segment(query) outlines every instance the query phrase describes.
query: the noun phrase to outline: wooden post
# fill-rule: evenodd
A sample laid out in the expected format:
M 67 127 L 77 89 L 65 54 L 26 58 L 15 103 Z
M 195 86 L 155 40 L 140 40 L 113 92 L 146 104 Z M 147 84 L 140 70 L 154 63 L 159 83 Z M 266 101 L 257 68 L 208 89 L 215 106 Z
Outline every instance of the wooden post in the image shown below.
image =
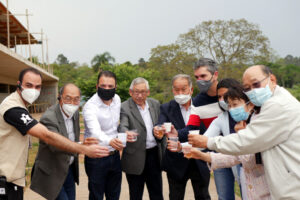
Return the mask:
M 41 29 L 41 39 L 42 45 L 41 43 L 42 47 L 42 65 L 44 69 L 45 67 L 45 65 L 44 62 L 45 64 L 44 59 L 44 47 L 43 43 L 44 45 L 43 36 L 43 29 Z
M 8 0 L 6 0 L 7 8 L 7 47 L 10 48 L 10 23 L 9 25 L 10 21 L 9 11 L 8 8 L 9 10 Z
M 45 40 L 46 42 L 46 60 L 48 68 L 48 72 L 52 73 L 54 72 L 50 71 L 49 57 L 49 53 L 48 49 L 49 51 L 48 46 L 48 38 L 47 35 Z
M 15 34 L 14 38 L 15 42 L 15 53 L 17 53 L 17 36 Z
M 29 18 L 28 9 L 26 9 L 26 13 L 27 27 L 28 35 L 27 33 L 28 38 L 29 52 L 30 62 L 32 62 L 31 47 L 31 41 L 29 27 Z

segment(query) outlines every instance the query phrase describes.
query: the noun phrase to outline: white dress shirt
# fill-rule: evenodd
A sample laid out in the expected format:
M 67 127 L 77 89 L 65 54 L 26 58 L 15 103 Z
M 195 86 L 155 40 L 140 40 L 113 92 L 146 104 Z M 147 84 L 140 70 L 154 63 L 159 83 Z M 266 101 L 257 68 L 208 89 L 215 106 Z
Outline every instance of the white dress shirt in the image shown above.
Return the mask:
M 64 119 L 65 124 L 68 135 L 68 138 L 72 141 L 74 142 L 75 140 L 74 126 L 72 116 L 71 117 L 67 117 L 60 106 L 60 108 L 62 115 Z M 69 164 L 71 165 L 72 164 L 74 160 L 74 156 L 71 156 L 70 159 L 70 160 Z
M 185 125 L 187 125 L 191 112 L 191 104 L 188 108 L 188 110 L 186 110 L 186 108 L 184 106 L 180 105 L 180 107 L 181 113 L 185 123 Z
M 143 110 L 142 107 L 138 105 L 137 106 L 142 117 L 145 125 L 146 126 L 147 134 L 146 145 L 146 149 L 149 149 L 155 147 L 157 145 L 156 142 L 155 138 L 154 138 L 152 130 L 153 130 L 153 124 L 150 113 L 149 108 L 149 106 L 146 100 L 146 104 Z
M 113 98 L 111 104 L 109 105 L 104 104 L 100 97 L 96 93 L 88 100 L 83 109 L 83 113 L 85 129 L 85 133 L 84 134 L 85 138 L 90 137 L 94 137 L 100 139 L 100 145 L 108 147 L 110 152 L 116 150 L 109 145 L 111 139 L 116 138 L 117 134 L 117 129 L 119 122 L 120 115 L 121 103 L 120 97 L 116 94 Z

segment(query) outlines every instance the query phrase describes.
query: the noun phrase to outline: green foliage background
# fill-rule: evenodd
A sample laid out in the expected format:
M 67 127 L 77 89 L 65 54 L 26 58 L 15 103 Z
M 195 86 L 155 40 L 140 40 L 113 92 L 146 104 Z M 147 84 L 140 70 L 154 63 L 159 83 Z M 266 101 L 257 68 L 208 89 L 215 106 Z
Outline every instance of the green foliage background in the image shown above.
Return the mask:
M 296 98 L 300 99 L 300 57 L 295 57 L 289 54 L 284 58 L 278 57 L 275 52 L 270 46 L 268 38 L 263 34 L 258 25 L 249 22 L 244 19 L 237 20 L 228 20 L 204 21 L 187 32 L 179 35 L 177 40 L 170 44 L 166 45 L 159 45 L 151 49 L 149 61 L 141 58 L 134 64 L 128 61 L 122 64 L 115 63 L 114 57 L 108 52 L 95 55 L 91 62 L 90 66 L 86 64 L 81 65 L 76 62 L 71 62 L 62 54 L 58 55 L 56 62 L 52 64 L 54 70 L 54 74 L 59 77 L 59 87 L 70 82 L 77 84 L 80 88 L 82 92 L 84 100 L 89 99 L 96 91 L 97 76 L 100 70 L 109 70 L 115 73 L 117 77 L 117 93 L 124 102 L 129 96 L 129 87 L 132 80 L 137 77 L 143 77 L 149 81 L 150 86 L 151 96 L 163 103 L 173 99 L 171 84 L 172 77 L 177 74 L 184 73 L 193 76 L 193 65 L 200 57 L 207 57 L 215 59 L 219 64 L 219 79 L 231 77 L 241 81 L 242 75 L 245 69 L 249 66 L 256 64 L 264 64 L 270 67 L 277 78 L 277 84 L 286 87 Z M 194 86 L 194 96 L 199 92 L 198 88 Z

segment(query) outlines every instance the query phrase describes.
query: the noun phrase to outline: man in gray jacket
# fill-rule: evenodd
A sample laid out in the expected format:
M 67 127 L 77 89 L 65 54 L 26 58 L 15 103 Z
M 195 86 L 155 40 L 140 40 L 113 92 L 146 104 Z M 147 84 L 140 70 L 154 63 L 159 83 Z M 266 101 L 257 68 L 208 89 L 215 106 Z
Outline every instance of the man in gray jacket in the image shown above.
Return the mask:
M 78 185 L 79 181 L 78 158 L 77 154 L 72 154 L 64 152 L 40 140 L 39 148 L 32 173 L 31 189 L 47 199 L 68 200 L 75 200 L 75 181 Z M 59 103 L 51 107 L 45 112 L 40 121 L 44 125 L 51 131 L 58 133 L 72 141 L 79 142 L 80 129 L 79 124 L 79 114 L 78 110 L 80 101 L 80 89 L 75 85 L 70 83 L 63 86 L 60 90 L 58 98 Z
M 162 185 L 161 166 L 160 168 L 162 153 L 161 142 L 156 140 L 153 134 L 153 126 L 157 123 L 160 107 L 159 101 L 149 98 L 147 98 L 150 93 L 148 81 L 139 77 L 132 81 L 129 92 L 131 97 L 126 101 L 122 103 L 121 108 L 119 132 L 123 132 L 136 129 L 139 135 L 136 142 L 129 142 L 124 149 L 121 161 L 122 169 L 126 174 L 127 180 L 129 185 L 130 197 L 131 200 L 142 200 L 145 182 L 146 183 L 151 200 L 163 200 Z
M 241 129 L 238 133 L 223 137 L 208 138 L 204 136 L 189 136 L 189 142 L 195 146 L 204 147 L 223 153 L 235 155 L 250 154 L 261 152 L 263 164 L 265 169 L 266 177 L 269 187 L 272 199 L 299 199 L 300 183 L 300 103 L 285 89 L 277 85 L 275 76 L 271 74 L 270 70 L 264 65 L 251 66 L 246 70 L 243 76 L 243 85 L 245 93 L 253 104 L 261 107 L 260 114 L 245 127 L 245 124 L 239 124 Z

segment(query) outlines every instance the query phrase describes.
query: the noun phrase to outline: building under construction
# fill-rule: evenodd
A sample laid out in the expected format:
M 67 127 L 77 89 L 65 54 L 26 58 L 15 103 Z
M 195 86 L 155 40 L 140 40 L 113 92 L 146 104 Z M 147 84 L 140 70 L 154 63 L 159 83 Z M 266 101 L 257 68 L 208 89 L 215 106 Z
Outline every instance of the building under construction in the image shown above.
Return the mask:
M 45 110 L 48 106 L 55 103 L 58 91 L 58 77 L 53 75 L 53 70 L 49 66 L 45 66 L 44 63 L 40 66 L 32 62 L 31 53 L 29 59 L 25 58 L 16 52 L 16 45 L 26 45 L 30 52 L 30 45 L 42 43 L 44 41 L 38 41 L 33 35 L 29 33 L 28 28 L 25 28 L 16 18 L 13 14 L 9 12 L 5 6 L 0 2 L 0 104 L 5 97 L 16 90 L 16 86 L 18 79 L 19 72 L 24 69 L 31 67 L 36 69 L 40 71 L 43 77 L 43 85 L 40 97 L 30 108 L 30 111 L 35 112 L 41 112 Z

